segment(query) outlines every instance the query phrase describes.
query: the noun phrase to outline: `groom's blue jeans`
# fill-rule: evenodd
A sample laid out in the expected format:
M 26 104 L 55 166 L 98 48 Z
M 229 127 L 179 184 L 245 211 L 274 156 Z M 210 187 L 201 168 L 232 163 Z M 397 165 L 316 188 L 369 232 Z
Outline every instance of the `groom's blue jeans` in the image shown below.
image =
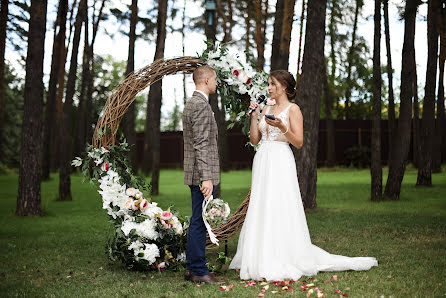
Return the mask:
M 193 275 L 201 276 L 209 274 L 207 266 L 207 261 L 205 256 L 206 238 L 206 228 L 202 219 L 202 204 L 204 197 L 198 185 L 190 185 L 192 204 L 192 215 L 189 228 L 186 255 L 187 265 L 187 269 L 191 270 Z

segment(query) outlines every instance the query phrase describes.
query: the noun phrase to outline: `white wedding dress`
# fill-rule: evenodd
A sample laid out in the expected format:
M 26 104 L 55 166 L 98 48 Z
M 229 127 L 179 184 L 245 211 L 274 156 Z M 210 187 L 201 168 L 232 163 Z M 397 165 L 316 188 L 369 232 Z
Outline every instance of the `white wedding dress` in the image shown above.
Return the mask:
M 236 254 L 230 265 L 230 269 L 240 269 L 240 278 L 244 280 L 260 280 L 265 279 L 269 281 L 290 279 L 297 280 L 302 276 L 312 276 L 321 271 L 366 270 L 378 265 L 377 259 L 370 257 L 348 257 L 331 254 L 312 244 L 301 199 L 294 158 L 289 144 L 278 128 L 267 125 L 263 116 L 259 124 L 262 136 L 259 148 L 255 155 L 252 170 L 252 182 L 249 206 L 240 235 Z M 291 104 L 277 116 L 288 126 L 288 116 Z

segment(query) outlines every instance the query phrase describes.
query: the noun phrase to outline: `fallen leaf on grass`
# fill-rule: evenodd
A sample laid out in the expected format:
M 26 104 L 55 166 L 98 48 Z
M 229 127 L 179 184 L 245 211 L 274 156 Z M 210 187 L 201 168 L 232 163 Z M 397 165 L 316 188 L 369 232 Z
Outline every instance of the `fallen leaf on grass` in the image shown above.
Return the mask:
M 234 284 L 232 284 L 228 286 L 221 286 L 218 288 L 222 291 L 230 291 L 234 286 Z
M 261 297 L 265 296 L 264 295 L 264 293 L 260 293 L 256 296 Z

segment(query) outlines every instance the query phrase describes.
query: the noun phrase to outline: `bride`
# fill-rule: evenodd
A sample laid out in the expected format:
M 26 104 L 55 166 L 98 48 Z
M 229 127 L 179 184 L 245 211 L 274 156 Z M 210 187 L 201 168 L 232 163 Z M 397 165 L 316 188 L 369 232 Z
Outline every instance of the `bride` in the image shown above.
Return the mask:
M 297 105 L 288 101 L 295 96 L 295 80 L 289 72 L 284 70 L 275 70 L 270 73 L 268 80 L 268 91 L 271 97 L 277 101 L 275 105 L 269 106 L 262 111 L 258 124 L 259 108 L 254 101 L 249 108 L 256 109 L 251 115 L 250 142 L 255 145 L 259 144 L 259 148 L 254 158 L 252 170 L 252 186 L 249 206 L 240 235 L 236 254 L 230 265 L 230 269 L 240 269 L 240 279 L 260 280 L 265 279 L 269 281 L 289 279 L 297 280 L 302 276 L 311 276 L 321 271 L 366 270 L 378 265 L 377 259 L 369 257 L 357 257 L 353 258 L 331 254 L 312 244 L 301 199 L 294 158 L 289 144 L 301 149 L 303 142 L 303 119 L 301 111 Z M 264 114 L 274 115 L 275 120 L 267 118 Z

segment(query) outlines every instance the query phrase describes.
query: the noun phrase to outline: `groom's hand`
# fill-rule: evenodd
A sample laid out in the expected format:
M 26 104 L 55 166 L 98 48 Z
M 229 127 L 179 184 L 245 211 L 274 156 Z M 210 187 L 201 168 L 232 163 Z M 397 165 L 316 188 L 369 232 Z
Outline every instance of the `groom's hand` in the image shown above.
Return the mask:
M 206 200 L 208 198 L 212 195 L 213 188 L 213 185 L 212 180 L 207 180 L 203 181 L 201 186 L 200 189 L 203 194 Z

